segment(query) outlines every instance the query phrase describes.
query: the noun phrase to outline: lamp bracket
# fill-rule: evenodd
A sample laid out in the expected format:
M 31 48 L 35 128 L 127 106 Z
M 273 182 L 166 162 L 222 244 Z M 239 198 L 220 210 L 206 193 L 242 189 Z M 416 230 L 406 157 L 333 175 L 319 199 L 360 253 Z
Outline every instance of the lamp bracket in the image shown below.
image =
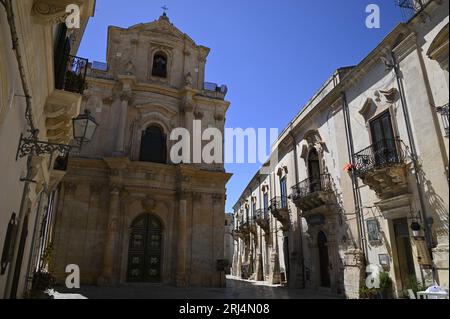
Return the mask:
M 63 155 L 67 153 L 71 150 L 72 146 L 68 145 L 49 142 L 39 141 L 33 133 L 31 137 L 23 137 L 23 134 L 21 134 L 16 156 L 16 161 L 21 158 L 33 154 L 37 156 L 51 154 L 56 151 L 58 151 Z

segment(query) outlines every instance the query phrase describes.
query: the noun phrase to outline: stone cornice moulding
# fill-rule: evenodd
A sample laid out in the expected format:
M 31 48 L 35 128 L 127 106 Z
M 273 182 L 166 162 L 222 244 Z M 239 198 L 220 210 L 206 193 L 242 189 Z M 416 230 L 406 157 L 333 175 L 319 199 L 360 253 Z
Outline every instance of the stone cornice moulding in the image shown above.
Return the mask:
M 417 48 L 417 35 L 414 33 L 410 33 L 407 37 L 400 42 L 392 51 L 396 54 L 397 62 L 401 62 L 403 60 L 412 52 Z

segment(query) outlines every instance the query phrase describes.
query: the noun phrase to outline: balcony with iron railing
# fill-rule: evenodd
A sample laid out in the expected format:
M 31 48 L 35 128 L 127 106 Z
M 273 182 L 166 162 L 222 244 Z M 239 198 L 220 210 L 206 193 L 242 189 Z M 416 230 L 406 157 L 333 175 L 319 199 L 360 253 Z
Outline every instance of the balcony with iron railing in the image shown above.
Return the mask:
M 291 198 L 297 207 L 301 210 L 303 214 L 307 214 L 321 208 L 326 208 L 323 206 L 331 205 L 334 203 L 334 199 L 330 174 L 323 174 L 317 177 L 310 177 L 299 183 L 292 188 Z
M 282 224 L 284 230 L 289 228 L 290 219 L 289 216 L 288 199 L 286 196 L 276 196 L 270 200 L 269 210 L 278 221 Z
M 248 236 L 250 232 L 250 223 L 247 219 L 246 221 L 242 221 L 240 225 L 239 226 L 239 230 L 243 235 Z
M 354 174 L 361 179 L 364 184 L 367 185 L 376 192 L 378 197 L 384 199 L 396 196 L 407 192 L 408 187 L 406 170 L 407 166 L 408 152 L 406 147 L 402 140 L 398 139 L 383 139 L 362 150 L 354 155 Z
M 82 95 L 86 87 L 86 74 L 89 60 L 69 55 L 67 58 L 61 58 L 55 62 L 54 78 L 55 82 L 55 88 L 49 95 L 45 103 L 45 111 L 47 134 L 48 141 L 54 143 L 67 144 L 72 137 L 72 132 L 71 119 L 77 117 L 80 112 L 82 99 Z
M 442 124 L 444 129 L 445 135 L 445 137 L 449 138 L 449 103 L 446 104 L 442 106 L 436 107 L 436 111 L 441 115 Z
M 87 86 L 86 81 L 86 76 L 88 68 L 88 59 L 83 58 L 75 56 L 69 55 L 65 63 L 62 65 L 61 70 L 56 70 L 55 83 L 55 87 L 56 89 L 70 92 L 74 93 L 83 94 L 83 93 Z
M 256 224 L 260 226 L 264 231 L 266 234 L 268 233 L 270 229 L 269 225 L 269 213 L 268 209 L 257 209 L 255 213 L 255 220 Z

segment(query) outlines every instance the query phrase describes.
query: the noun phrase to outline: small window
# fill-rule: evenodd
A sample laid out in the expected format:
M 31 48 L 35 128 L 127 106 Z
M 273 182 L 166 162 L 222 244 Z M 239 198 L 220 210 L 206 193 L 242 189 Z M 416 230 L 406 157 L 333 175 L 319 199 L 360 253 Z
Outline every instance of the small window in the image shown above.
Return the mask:
M 160 52 L 159 52 L 154 55 L 153 61 L 152 72 L 152 76 L 160 77 L 162 78 L 166 78 L 167 76 L 167 57 L 164 53 Z

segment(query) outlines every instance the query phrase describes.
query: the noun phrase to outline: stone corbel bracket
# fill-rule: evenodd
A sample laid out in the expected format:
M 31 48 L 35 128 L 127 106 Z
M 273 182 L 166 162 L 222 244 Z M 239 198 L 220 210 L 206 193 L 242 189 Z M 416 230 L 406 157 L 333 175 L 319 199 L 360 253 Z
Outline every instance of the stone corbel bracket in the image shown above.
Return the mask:
M 32 15 L 36 18 L 37 22 L 45 24 L 55 24 L 64 22 L 67 17 L 69 13 L 66 12 L 66 7 L 71 4 L 74 4 L 80 6 L 85 2 L 81 0 L 34 0 L 32 8 Z

